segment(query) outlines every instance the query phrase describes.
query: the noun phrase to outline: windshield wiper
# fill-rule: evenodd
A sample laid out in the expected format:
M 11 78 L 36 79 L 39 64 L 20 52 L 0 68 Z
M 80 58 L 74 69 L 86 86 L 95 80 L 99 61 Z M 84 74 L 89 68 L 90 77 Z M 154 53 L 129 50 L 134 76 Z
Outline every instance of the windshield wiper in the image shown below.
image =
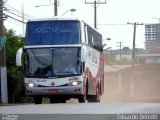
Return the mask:
M 53 79 L 60 78 L 56 76 L 55 78 L 55 76 L 51 77 L 50 76 L 46 78 Z
M 72 72 L 67 72 L 69 71 L 63 73 L 68 73 L 74 75 L 74 73 Z
M 67 75 L 65 74 L 70 75 L 71 74 L 72 75 L 76 75 L 72 72 L 58 72 L 55 74 L 62 75 Z

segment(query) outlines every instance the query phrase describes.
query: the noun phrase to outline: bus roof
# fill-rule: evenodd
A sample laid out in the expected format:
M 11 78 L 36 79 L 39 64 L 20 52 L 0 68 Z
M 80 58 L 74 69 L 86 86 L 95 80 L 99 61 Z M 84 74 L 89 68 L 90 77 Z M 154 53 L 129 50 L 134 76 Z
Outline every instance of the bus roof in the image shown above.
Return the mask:
M 60 16 L 56 16 L 52 18 L 41 18 L 31 19 L 27 21 L 30 22 L 34 21 L 32 22 L 37 21 L 58 21 L 56 20 L 60 21 L 59 20 L 65 21 L 63 20 L 70 21 L 81 21 L 79 19 L 75 17 L 69 17 L 71 16 L 68 17 Z

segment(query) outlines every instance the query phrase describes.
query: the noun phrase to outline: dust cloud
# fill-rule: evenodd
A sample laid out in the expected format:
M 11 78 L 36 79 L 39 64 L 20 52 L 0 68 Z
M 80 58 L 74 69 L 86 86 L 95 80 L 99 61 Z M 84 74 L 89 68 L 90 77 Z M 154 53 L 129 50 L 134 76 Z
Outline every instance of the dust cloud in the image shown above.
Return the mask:
M 105 81 L 104 85 L 105 91 L 101 101 L 103 103 L 117 103 L 122 102 L 126 103 L 135 102 L 160 102 L 160 64 L 137 64 L 139 65 L 130 66 L 124 69 L 120 69 L 113 71 L 107 70 L 105 73 Z M 110 68 L 109 66 L 108 69 Z

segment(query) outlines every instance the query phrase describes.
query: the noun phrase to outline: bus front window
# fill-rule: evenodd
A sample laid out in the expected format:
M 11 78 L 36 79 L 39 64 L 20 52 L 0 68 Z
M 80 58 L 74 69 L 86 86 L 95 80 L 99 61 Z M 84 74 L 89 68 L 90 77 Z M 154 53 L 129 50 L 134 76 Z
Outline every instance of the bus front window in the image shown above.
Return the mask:
M 53 52 L 53 70 L 54 74 L 59 76 L 68 75 L 75 75 L 80 74 L 80 62 L 76 62 L 79 60 L 80 56 L 80 48 L 55 48 Z
M 29 77 L 59 77 L 70 76 L 80 74 L 80 64 L 79 60 L 80 56 L 80 48 L 36 48 L 33 49 L 26 49 L 25 66 L 26 70 L 26 76 Z

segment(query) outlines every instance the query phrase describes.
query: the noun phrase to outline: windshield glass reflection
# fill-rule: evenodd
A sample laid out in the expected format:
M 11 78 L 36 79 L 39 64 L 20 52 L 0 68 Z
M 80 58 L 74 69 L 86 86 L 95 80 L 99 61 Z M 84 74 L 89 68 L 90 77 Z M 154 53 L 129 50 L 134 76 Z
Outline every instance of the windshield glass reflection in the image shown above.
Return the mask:
M 80 67 L 81 69 L 80 62 L 80 48 L 39 48 L 37 49 L 26 49 L 25 63 L 26 75 L 26 76 L 31 77 L 59 77 L 70 76 L 80 74 Z

